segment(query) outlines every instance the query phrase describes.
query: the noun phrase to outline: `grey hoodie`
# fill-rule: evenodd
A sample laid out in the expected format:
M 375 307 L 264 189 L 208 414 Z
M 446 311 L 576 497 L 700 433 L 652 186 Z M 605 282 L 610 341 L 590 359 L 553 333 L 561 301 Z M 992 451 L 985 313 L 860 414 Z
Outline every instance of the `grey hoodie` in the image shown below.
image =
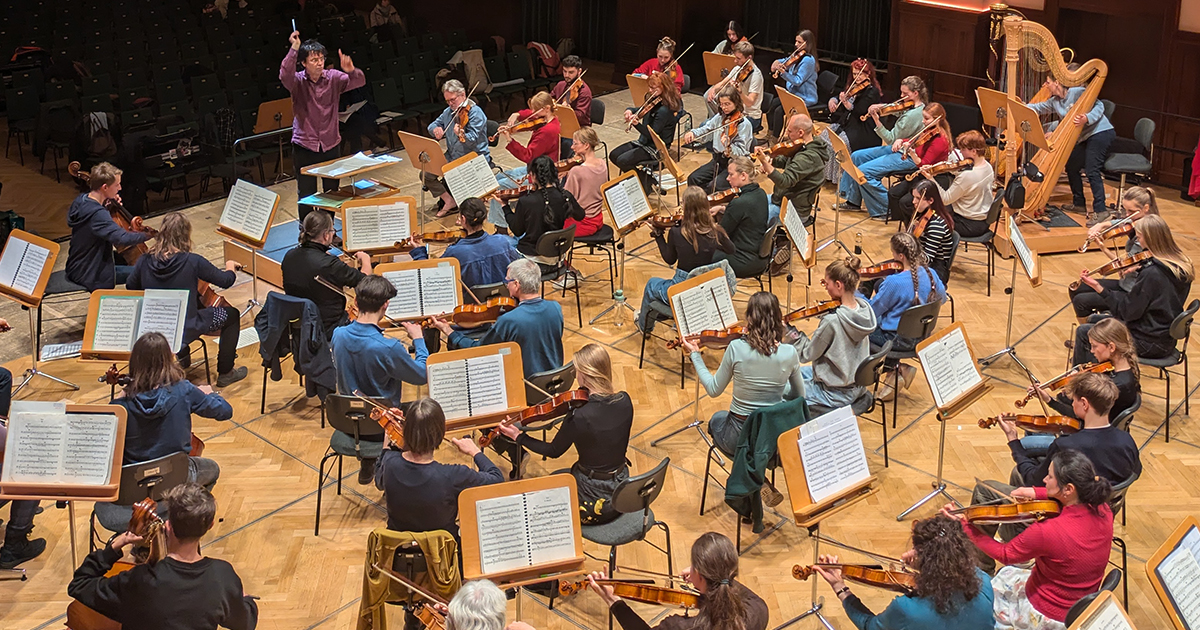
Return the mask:
M 869 302 L 861 297 L 856 297 L 857 308 L 853 310 L 843 305 L 823 317 L 811 339 L 803 332 L 799 333 L 799 338 L 793 342 L 797 349 L 802 363 L 811 361 L 815 380 L 827 388 L 842 389 L 854 387 L 854 376 L 858 366 L 870 353 L 869 335 L 877 327 L 877 320 Z

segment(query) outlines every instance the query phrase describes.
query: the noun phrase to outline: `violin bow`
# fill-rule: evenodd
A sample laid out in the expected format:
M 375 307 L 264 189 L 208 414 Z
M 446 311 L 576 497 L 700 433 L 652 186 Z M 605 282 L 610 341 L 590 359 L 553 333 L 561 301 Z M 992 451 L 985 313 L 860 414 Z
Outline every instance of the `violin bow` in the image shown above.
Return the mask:
M 460 285 L 463 289 L 474 301 L 478 305 L 484 304 L 474 293 L 469 286 L 466 285 L 460 277 L 458 281 Z
M 447 601 L 436 594 L 428 591 L 419 585 L 400 575 L 380 566 L 376 563 L 372 563 L 372 568 L 382 573 L 406 588 L 413 593 L 417 594 L 430 601 L 437 604 L 448 605 Z
M 554 104 L 557 106 L 563 105 L 564 103 L 562 99 L 566 96 L 570 94 L 571 89 L 578 83 L 580 82 L 587 71 L 585 68 L 576 79 L 569 84 L 562 94 L 555 100 Z
M 458 115 L 462 109 L 466 107 L 471 102 L 470 99 L 474 92 L 477 88 L 480 83 L 476 82 L 468 93 L 463 102 L 463 103 L 453 110 L 451 117 L 452 119 Z
M 684 55 L 694 46 L 694 41 L 679 55 L 674 58 L 670 64 L 664 69 L 659 72 L 665 74 L 669 73 L 674 66 L 676 66 L 680 58 Z
M 355 298 L 340 288 L 325 279 L 319 275 L 313 277 L 317 282 L 334 291 L 342 295 L 345 299 L 350 300 L 355 299 Z M 383 317 L 394 326 L 401 329 L 400 322 L 388 316 L 384 312 Z
M 914 148 L 912 145 L 911 140 L 919 136 L 938 124 L 942 120 L 942 116 L 938 116 L 928 124 L 923 126 L 917 133 L 904 141 L 903 150 L 906 153 Z

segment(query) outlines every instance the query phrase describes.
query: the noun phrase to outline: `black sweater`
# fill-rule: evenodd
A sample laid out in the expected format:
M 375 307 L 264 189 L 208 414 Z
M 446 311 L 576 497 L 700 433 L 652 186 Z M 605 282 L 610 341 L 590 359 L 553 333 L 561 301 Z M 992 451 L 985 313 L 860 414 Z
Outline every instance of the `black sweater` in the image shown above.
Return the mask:
M 570 411 L 560 427 L 552 442 L 548 443 L 524 433 L 519 435 L 518 442 L 531 452 L 551 458 L 561 457 L 573 444 L 578 452 L 578 465 L 587 471 L 608 473 L 618 471 L 625 466 L 627 449 L 633 421 L 633 404 L 627 392 L 620 392 L 615 395 L 590 395 L 587 403 Z
M 880 102 L 880 93 L 872 86 L 867 88 L 856 96 L 853 109 L 848 111 L 841 103 L 833 116 L 834 122 L 838 123 L 847 136 L 849 148 L 852 152 L 860 149 L 880 146 L 882 142 L 878 135 L 874 132 L 875 122 L 869 116 L 866 121 L 859 120 L 861 116 L 866 115 L 869 106 Z
M 335 286 L 344 287 L 355 287 L 365 275 L 327 252 L 328 247 L 314 242 L 309 242 L 300 245 L 286 253 L 281 264 L 284 291 L 290 296 L 308 299 L 316 305 L 320 314 L 326 338 L 331 338 L 334 327 L 345 316 L 345 299 L 343 295 L 321 284 L 314 279 L 318 275 Z
M 145 255 L 139 258 L 126 284 L 128 290 L 162 289 L 187 289 L 189 294 L 184 336 L 184 341 L 189 342 L 214 329 L 214 308 L 200 308 L 198 289 L 198 281 L 204 281 L 221 288 L 230 288 L 236 280 L 236 273 L 218 268 L 202 256 L 188 252 L 178 252 L 164 259 L 151 255 Z
M 523 193 L 518 199 L 514 211 L 505 210 L 506 219 L 513 235 L 520 235 L 516 248 L 522 254 L 528 256 L 536 255 L 537 243 L 541 236 L 547 232 L 563 229 L 565 221 L 568 216 L 578 221 L 585 219 L 585 212 L 573 195 L 567 191 L 555 186 Z
M 719 250 L 729 254 L 735 253 L 736 249 L 729 236 L 722 231 L 715 230 L 707 235 L 696 234 L 698 250 L 684 237 L 681 226 L 674 226 L 665 235 L 659 231 L 653 234 L 663 261 L 670 265 L 676 265 L 679 270 L 689 272 L 698 267 L 713 263 L 713 254 Z
M 122 624 L 123 630 L 215 630 L 218 626 L 235 630 L 250 630 L 256 627 L 258 615 L 257 605 L 253 599 L 244 595 L 242 583 L 231 565 L 223 560 L 205 557 L 194 563 L 180 562 L 168 557 L 154 565 L 142 564 L 109 578 L 103 576 L 122 557 L 122 553 L 107 546 L 87 555 L 68 586 L 68 594 L 85 605 Z
M 93 291 L 99 289 L 111 289 L 115 287 L 114 247 L 125 247 L 144 242 L 150 238 L 149 234 L 142 232 L 130 232 L 117 225 L 108 209 L 85 194 L 80 194 L 68 209 L 67 223 L 71 230 L 70 246 L 65 268 L 68 279 Z
M 1118 388 L 1118 395 L 1109 413 L 1110 422 L 1114 420 L 1119 414 L 1133 405 L 1140 390 L 1140 385 L 1132 369 L 1112 372 L 1110 376 Z M 1047 404 L 1060 414 L 1071 417 L 1075 417 L 1071 401 L 1064 393 L 1060 393 Z
M 1100 428 L 1085 429 L 1073 434 L 1060 436 L 1051 443 L 1045 457 L 1038 463 L 1028 456 L 1019 439 L 1010 441 L 1009 446 L 1018 471 L 1027 487 L 1042 487 L 1053 456 L 1059 451 L 1067 449 L 1079 450 L 1090 459 L 1098 473 L 1114 485 L 1128 479 L 1135 473 L 1140 474 L 1142 468 L 1136 443 L 1128 433 L 1113 426 L 1108 426 Z
M 757 183 L 751 183 L 741 188 L 737 197 L 729 201 L 720 222 L 736 249 L 736 253 L 730 256 L 731 263 L 736 271 L 756 266 L 762 259 L 759 255 L 759 250 L 766 232 L 768 219 L 768 196 Z
M 1178 279 L 1164 263 L 1152 258 L 1138 271 L 1135 282 L 1128 292 L 1106 290 L 1100 293 L 1113 316 L 1126 324 L 1138 350 L 1139 355 L 1149 358 L 1159 358 L 1167 355 L 1165 349 L 1175 345 L 1169 334 L 1171 323 L 1184 310 L 1184 302 L 1190 289 L 1191 282 Z
M 465 488 L 503 482 L 503 473 L 482 453 L 473 456 L 477 471 L 460 464 L 444 464 L 437 461 L 420 465 L 404 458 L 402 452 L 393 447 L 383 451 L 376 470 L 376 486 L 383 491 L 388 514 L 387 528 L 396 531 L 424 531 L 445 530 L 458 537 L 458 496 Z
M 640 133 L 637 144 L 650 151 L 652 155 L 657 155 L 657 148 L 649 134 L 648 129 L 652 129 L 668 147 L 672 143 L 677 122 L 682 112 L 673 112 L 664 104 L 659 104 L 635 127 Z M 636 113 L 637 107 L 629 110 Z

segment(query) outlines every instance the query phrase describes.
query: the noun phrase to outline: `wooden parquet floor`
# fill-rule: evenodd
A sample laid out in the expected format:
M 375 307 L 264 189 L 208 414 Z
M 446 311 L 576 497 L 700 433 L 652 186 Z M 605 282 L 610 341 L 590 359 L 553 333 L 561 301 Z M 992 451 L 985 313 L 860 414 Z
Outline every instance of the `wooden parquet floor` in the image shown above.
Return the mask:
M 249 593 L 261 596 L 261 628 L 280 630 L 351 628 L 356 618 L 366 535 L 386 519 L 380 491 L 355 483 L 355 462 L 345 465 L 340 497 L 331 478 L 323 495 L 321 536 L 312 536 L 318 465 L 328 443 L 329 429 L 320 429 L 318 406 L 305 398 L 294 373 L 267 385 L 267 414 L 259 414 L 262 380 L 253 346 L 242 350 L 239 364 L 252 366 L 251 377 L 223 391 L 236 410 L 232 421 L 195 420 L 195 429 L 223 470 L 215 490 L 221 518 L 205 541 L 204 553 L 232 561 Z M 686 566 L 690 542 L 710 529 L 732 536 L 737 522 L 715 483 L 709 485 L 709 510 L 698 516 L 707 446 L 692 429 L 652 446 L 655 439 L 725 407 L 730 397 L 697 400 L 690 368 L 685 388 L 679 388 L 679 357 L 656 338 L 646 344 L 644 368 L 638 369 L 641 340 L 627 315 L 586 324 L 610 302 L 604 258 L 576 259 L 588 276 L 582 287 L 584 327 L 578 328 L 573 296 L 560 297 L 568 321 L 564 342 L 568 353 L 590 342 L 605 344 L 613 358 L 616 383 L 635 400 L 635 427 L 629 455 L 635 471 L 646 471 L 664 458 L 671 458 L 667 487 L 654 506 L 655 514 L 670 525 L 675 570 Z M 1148 373 L 1143 381 L 1145 399 L 1131 432 L 1142 448 L 1145 472 L 1129 493 L 1128 524 L 1115 530 L 1129 544 L 1129 609 L 1139 628 L 1166 628 L 1168 621 L 1146 578 L 1144 561 L 1185 515 L 1200 513 L 1200 492 L 1194 479 L 1200 463 L 1200 426 L 1180 409 L 1174 414 L 1169 445 L 1157 429 L 1166 409 L 1164 382 Z M 883 468 L 880 425 L 859 419 L 871 469 L 879 477 L 881 491 L 826 522 L 821 533 L 836 540 L 896 557 L 907 548 L 909 524 L 896 522 L 896 515 L 929 492 L 938 464 L 938 430 L 927 385 L 920 380 L 900 396 L 897 428 L 889 433 L 890 467 Z M 1085 267 L 1095 267 L 1102 254 L 1044 256 L 1045 285 L 1035 290 L 1018 277 L 1011 334 L 1022 360 L 1042 377 L 1061 371 L 1074 317 L 1066 306 L 1066 285 Z M 34 533 L 50 542 L 46 554 L 27 564 L 28 582 L 0 582 L 0 627 L 24 630 L 61 627 L 72 569 L 66 511 L 45 502 Z M 1005 478 L 1012 465 L 1000 431 L 978 429 L 974 419 L 1009 409 L 1022 390 L 1023 374 L 1006 358 L 984 370 L 996 386 L 992 393 L 947 425 L 944 474 L 953 495 L 965 501 L 975 478 Z M 790 578 L 791 565 L 810 562 L 814 544 L 783 510 L 767 515 L 768 533 L 757 537 L 744 528 L 741 579 L 769 602 L 772 628 L 809 608 L 813 586 Z M 950 282 L 957 320 L 964 322 L 979 356 L 1005 346 L 1010 262 L 1000 260 L 990 298 L 986 294 L 985 252 L 975 248 L 959 254 Z M 553 612 L 537 596 L 522 596 L 522 618 L 543 629 L 600 628 L 607 626 L 599 598 L 585 593 L 557 603 Z M 46 364 L 45 369 L 82 385 L 76 393 L 45 380 L 35 381 L 22 398 L 107 401 L 108 389 L 95 381 L 106 366 L 69 360 Z M 634 308 L 648 277 L 670 275 L 643 230 L 630 235 L 623 284 Z M 1184 250 L 1200 261 L 1200 243 L 1190 207 L 1162 189 L 1162 210 Z M 896 227 L 866 220 L 864 214 L 842 214 L 841 237 L 849 243 L 861 231 L 867 251 L 876 260 L 886 259 L 886 237 Z M 221 205 L 214 202 L 189 209 L 199 252 L 218 261 L 221 243 L 212 233 Z M 8 367 L 18 374 L 28 365 L 23 314 L 6 304 L 0 310 L 17 328 L 4 347 Z M 619 549 L 618 564 L 665 572 L 664 554 L 642 542 Z M 607 95 L 611 121 L 599 130 L 611 149 L 630 138 L 617 121 L 626 93 Z M 790 301 L 795 306 L 822 295 L 820 286 L 798 270 Z M 47 325 L 47 339 L 62 341 L 81 337 L 82 320 L 70 319 Z M 834 191 L 827 187 L 817 231 L 823 239 L 832 235 Z M 836 629 L 852 627 L 823 582 L 815 594 L 835 604 L 824 610 Z M 892 597 L 888 593 L 860 586 L 855 590 L 878 612 Z M 537 476 L 567 466 L 573 454 L 560 461 L 532 460 L 529 473 Z M 419 197 L 412 172 L 403 164 L 387 175 Z M 294 216 L 294 184 L 276 186 L 284 198 L 279 221 Z M 84 554 L 90 505 L 79 504 L 76 521 Z M 48 307 L 47 316 L 79 316 L 83 307 L 79 302 Z M 250 293 L 247 279 L 227 293 L 234 304 L 244 304 Z M 1174 377 L 1172 407 L 1185 391 L 1181 377 Z M 835 250 L 830 248 L 818 255 L 817 278 Z M 736 299 L 742 304 L 756 285 L 744 281 Z M 781 277 L 774 279 L 774 291 L 786 300 L 787 285 Z M 692 153 L 684 159 L 685 168 L 695 168 L 703 158 Z M 603 559 L 607 550 L 586 543 L 587 552 Z M 694 95 L 686 101 L 690 112 L 704 111 Z M 936 504 L 917 510 L 914 517 L 933 515 Z M 463 461 L 445 449 L 437 455 L 445 461 Z M 508 154 L 499 151 L 499 162 L 516 164 Z M 192 369 L 191 378 L 203 381 L 203 369 Z M 648 619 L 665 612 L 644 607 Z M 711 352 L 707 361 L 714 366 L 721 356 Z M 811 618 L 797 627 L 818 627 Z

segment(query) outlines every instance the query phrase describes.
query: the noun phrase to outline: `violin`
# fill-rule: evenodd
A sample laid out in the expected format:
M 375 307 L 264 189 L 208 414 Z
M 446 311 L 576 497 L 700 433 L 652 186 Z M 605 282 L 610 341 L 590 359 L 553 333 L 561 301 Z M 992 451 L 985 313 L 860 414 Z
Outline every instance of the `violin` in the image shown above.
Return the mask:
M 512 134 L 527 131 L 536 131 L 550 121 L 545 117 L 531 117 L 523 119 L 511 124 L 500 125 L 496 134 L 490 137 L 488 141 L 494 141 L 502 133 Z
M 502 203 L 506 203 L 515 199 L 528 192 L 531 192 L 537 189 L 536 185 L 532 183 L 526 183 L 510 189 L 501 188 L 494 191 L 484 197 L 497 200 Z
M 683 213 L 681 211 L 677 213 L 669 215 L 651 215 L 648 220 L 652 227 L 661 231 L 665 231 L 680 224 L 682 220 Z
M 801 150 L 804 149 L 807 143 L 799 140 L 784 140 L 765 149 L 760 150 L 772 157 L 790 157 Z
M 1087 275 L 1093 277 L 1097 275 L 1107 275 L 1142 263 L 1152 258 L 1153 254 L 1148 250 L 1144 250 L 1134 254 L 1124 256 L 1111 261 L 1094 270 L 1089 270 Z M 1069 285 L 1069 290 L 1077 290 L 1082 284 L 1082 280 L 1077 280 Z
M 573 103 L 578 99 L 583 84 L 582 80 L 588 69 L 584 69 L 579 75 L 571 84 L 565 93 L 568 96 L 568 100 Z
M 930 166 L 928 170 L 930 176 L 934 176 L 946 173 L 954 173 L 963 170 L 969 169 L 973 167 L 973 160 L 964 159 L 956 161 L 943 161 Z M 921 171 L 916 171 L 905 176 L 906 181 L 912 181 L 917 177 L 921 175 Z
M 576 408 L 586 403 L 589 395 L 588 390 L 581 388 L 560 394 L 543 403 L 531 406 L 519 412 L 511 414 L 502 419 L 499 425 L 480 438 L 479 443 L 480 448 L 485 448 L 501 435 L 500 427 L 521 423 L 533 423 L 550 419 L 561 415 L 563 407 Z
M 1051 415 L 1047 416 L 1023 414 L 1001 414 L 1001 416 L 985 418 L 978 421 L 978 426 L 985 429 L 993 427 L 1002 419 L 1011 421 L 1024 430 L 1035 433 L 1068 434 L 1074 433 L 1082 429 L 1082 424 L 1078 419 L 1059 415 Z
M 613 589 L 615 595 L 627 599 L 638 602 L 685 608 L 699 608 L 700 596 L 695 593 L 648 584 L 644 584 L 607 579 L 597 579 L 597 583 L 607 586 Z M 588 587 L 588 580 L 573 582 L 562 580 L 559 584 L 559 594 L 563 596 L 570 596 Z
M 883 106 L 877 110 L 877 115 L 882 116 L 901 113 L 915 107 L 915 102 L 907 98 L 903 98 Z M 865 114 L 859 117 L 861 121 L 865 121 L 872 116 Z
M 1038 384 L 1041 388 L 1053 391 L 1062 388 L 1073 377 L 1082 373 L 1101 373 L 1110 372 L 1114 369 L 1112 363 L 1107 361 L 1102 363 L 1086 363 L 1074 366 L 1063 373 L 1043 383 Z M 1014 406 L 1018 408 L 1024 408 L 1028 403 L 1037 394 L 1033 393 L 1028 393 L 1023 399 L 1015 401 Z
M 772 76 L 777 79 L 782 72 L 786 71 L 793 65 L 800 61 L 806 55 L 806 43 L 805 43 L 795 49 L 783 63 L 781 68 L 772 72 Z
M 451 243 L 461 239 L 466 236 L 465 230 L 461 228 L 453 228 L 451 229 L 422 233 L 417 235 L 422 241 L 429 242 L 444 242 Z M 395 243 L 395 246 L 402 251 L 414 249 L 414 246 L 411 237 Z
M 412 612 L 414 616 L 418 619 L 426 630 L 445 630 L 446 626 L 446 615 L 442 613 L 427 603 L 421 602 Z
M 936 213 L 933 207 L 931 206 L 911 221 L 907 231 L 915 238 L 920 239 L 928 225 Z
M 1131 235 L 1134 231 L 1134 227 L 1131 219 L 1128 217 L 1103 230 L 1095 236 L 1088 236 L 1085 240 L 1083 244 L 1077 251 L 1084 254 L 1088 249 L 1091 243 L 1101 244 L 1105 241 L 1124 235 Z
M 494 297 L 481 304 L 464 305 L 456 307 L 453 312 L 446 314 L 443 318 L 461 327 L 468 328 L 476 327 L 486 323 L 494 323 L 502 315 L 516 308 L 517 303 L 513 298 L 505 297 Z M 432 319 L 428 318 L 422 321 L 422 325 L 427 327 L 432 325 Z
M 853 97 L 860 93 L 872 84 L 866 77 L 862 77 L 851 85 L 846 91 L 847 98 Z
M 649 114 L 656 107 L 663 102 L 661 94 L 648 95 L 642 106 L 634 113 L 633 119 L 626 125 L 626 132 L 631 131 L 636 125 L 641 124 L 645 116 Z
M 704 330 L 697 334 L 686 336 L 688 340 L 703 348 L 721 349 L 726 347 L 733 341 L 747 334 L 747 328 L 743 325 L 735 325 L 723 330 Z M 682 346 L 682 339 L 676 339 L 667 342 L 667 349 L 673 349 Z
M 1039 522 L 1058 515 L 1061 510 L 1060 504 L 1053 500 L 1035 500 L 1008 504 L 986 505 L 977 505 L 951 510 L 952 514 L 963 514 L 971 524 L 999 524 Z
M 840 302 L 836 300 L 823 300 L 812 306 L 796 310 L 784 316 L 784 321 L 788 323 L 804 319 L 834 311 L 840 306 Z
M 717 204 L 725 202 L 731 197 L 736 198 L 740 193 L 740 189 L 736 187 L 731 188 L 723 191 L 719 191 L 709 195 L 707 197 L 710 204 Z
M 841 569 L 843 579 L 896 592 L 907 594 L 916 590 L 916 573 L 901 569 L 884 569 L 877 565 L 873 566 L 867 565 L 821 563 L 808 566 L 794 565 L 792 571 L 793 578 L 800 580 L 806 580 L 816 572 L 816 567 L 826 567 Z
M 131 383 L 132 377 L 128 374 L 121 374 L 115 362 L 106 371 L 104 375 L 98 378 L 97 381 L 112 386 L 126 387 Z M 191 434 L 189 456 L 194 457 L 201 457 L 205 448 L 204 442 L 193 432 Z
M 557 170 L 560 175 L 567 172 L 571 169 L 584 163 L 584 157 L 581 155 L 577 155 L 570 158 L 558 161 L 555 164 Z
M 464 106 L 460 107 L 459 111 L 455 117 L 456 126 L 455 131 L 457 137 L 460 143 L 466 143 L 465 130 L 469 122 L 469 111 L 464 102 Z
M 158 231 L 151 227 L 144 225 L 142 217 L 133 215 L 115 198 L 105 200 L 104 205 L 110 213 L 115 223 L 126 231 L 144 233 L 153 238 L 158 236 Z M 128 265 L 134 265 L 137 259 L 148 253 L 149 249 L 144 242 L 128 246 L 114 248 L 122 256 Z M 79 162 L 71 162 L 68 166 L 68 171 L 70 175 L 86 183 L 90 180 L 90 172 L 81 170 Z
M 404 418 L 403 412 L 397 408 L 387 408 L 370 401 L 374 406 L 370 412 L 370 417 L 378 423 L 383 429 L 388 438 L 399 447 L 403 448 L 404 444 L 403 430 Z
M 917 134 L 903 142 L 901 152 L 906 159 L 910 156 L 914 148 L 922 146 L 931 141 L 939 131 L 938 123 L 942 118 L 939 116 L 923 127 Z M 912 156 L 915 163 L 915 156 Z
M 873 279 L 882 277 L 903 271 L 903 266 L 900 262 L 892 260 L 875 265 L 859 269 L 859 275 L 861 279 Z
M 739 125 L 743 118 L 743 113 L 736 111 L 731 115 L 726 116 L 723 122 L 724 132 L 725 155 L 728 156 L 730 154 L 732 145 L 736 139 Z

